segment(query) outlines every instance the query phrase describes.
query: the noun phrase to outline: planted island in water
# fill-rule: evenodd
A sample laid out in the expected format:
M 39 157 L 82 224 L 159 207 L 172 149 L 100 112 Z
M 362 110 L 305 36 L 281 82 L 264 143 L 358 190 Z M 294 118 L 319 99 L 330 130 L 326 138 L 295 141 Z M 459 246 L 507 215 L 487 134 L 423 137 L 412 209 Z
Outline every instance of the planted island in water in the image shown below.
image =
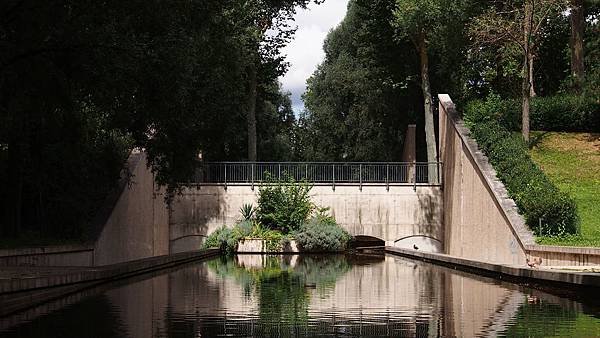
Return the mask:
M 204 242 L 203 248 L 217 247 L 229 254 L 237 251 L 240 242 L 252 239 L 262 240 L 264 244 L 264 251 L 273 252 L 280 252 L 294 243 L 301 252 L 338 252 L 346 249 L 352 237 L 347 231 L 337 224 L 335 218 L 328 213 L 329 209 L 320 207 L 313 203 L 309 194 L 312 186 L 306 182 L 298 182 L 286 174 L 284 180 L 278 180 L 270 177 L 259 187 L 258 204 L 257 208 L 250 204 L 245 204 L 240 210 L 242 219 L 231 227 L 225 225 L 211 233 Z

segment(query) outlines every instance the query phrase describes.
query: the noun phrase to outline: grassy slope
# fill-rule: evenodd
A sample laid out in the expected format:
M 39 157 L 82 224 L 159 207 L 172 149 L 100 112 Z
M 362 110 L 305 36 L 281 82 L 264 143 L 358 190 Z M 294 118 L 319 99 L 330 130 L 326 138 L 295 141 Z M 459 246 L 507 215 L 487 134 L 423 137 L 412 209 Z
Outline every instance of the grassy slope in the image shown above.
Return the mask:
M 534 160 L 560 189 L 569 193 L 576 201 L 581 222 L 581 235 L 564 238 L 538 238 L 538 243 L 545 244 L 576 246 L 600 246 L 600 134 L 576 133 L 537 133 L 533 136 L 540 140 L 531 151 L 531 155 Z

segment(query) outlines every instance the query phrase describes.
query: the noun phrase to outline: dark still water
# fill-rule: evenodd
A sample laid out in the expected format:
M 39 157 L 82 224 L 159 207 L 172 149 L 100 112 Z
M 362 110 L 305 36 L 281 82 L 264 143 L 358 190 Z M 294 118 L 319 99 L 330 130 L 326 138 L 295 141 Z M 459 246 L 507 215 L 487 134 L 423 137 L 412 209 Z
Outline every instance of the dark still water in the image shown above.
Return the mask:
M 425 263 L 389 256 L 274 256 L 244 255 L 228 259 L 222 258 L 191 264 L 76 294 L 18 315 L 0 320 L 0 336 L 13 337 L 197 337 L 240 336 L 283 337 L 295 336 L 326 337 L 420 336 L 424 337 L 519 336 L 533 337 L 540 336 L 591 337 L 600 336 L 600 313 L 596 294 L 577 301 L 578 295 L 568 294 L 566 298 L 521 286 L 459 272 Z

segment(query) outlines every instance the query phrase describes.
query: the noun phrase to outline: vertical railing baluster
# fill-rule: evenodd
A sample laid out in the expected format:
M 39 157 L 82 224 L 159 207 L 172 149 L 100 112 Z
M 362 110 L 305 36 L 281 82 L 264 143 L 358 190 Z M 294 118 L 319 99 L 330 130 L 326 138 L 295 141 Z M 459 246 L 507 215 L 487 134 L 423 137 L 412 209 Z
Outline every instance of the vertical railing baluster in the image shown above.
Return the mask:
M 332 188 L 335 192 L 335 164 L 333 164 L 332 167 L 332 177 L 333 181 Z
M 389 164 L 386 164 L 386 190 L 389 191 Z
M 224 187 L 226 191 L 227 189 L 227 165 L 225 162 L 224 167 Z
M 362 191 L 362 164 L 363 163 L 359 164 L 359 191 Z
M 281 165 L 282 164 L 278 163 L 278 181 L 281 181 Z
M 416 191 L 417 177 L 417 170 L 418 168 L 416 163 L 413 165 L 415 166 L 414 171 L 413 186 L 413 190 Z
M 254 169 L 255 163 L 252 163 L 251 166 L 251 190 L 254 191 Z

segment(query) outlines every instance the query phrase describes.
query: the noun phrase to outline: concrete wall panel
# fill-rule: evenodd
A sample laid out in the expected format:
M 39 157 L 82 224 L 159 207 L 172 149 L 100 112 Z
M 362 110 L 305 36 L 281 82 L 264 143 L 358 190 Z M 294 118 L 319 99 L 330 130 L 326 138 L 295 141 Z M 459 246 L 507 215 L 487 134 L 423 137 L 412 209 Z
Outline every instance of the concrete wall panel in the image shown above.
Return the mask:
M 361 191 L 360 186 L 336 185 L 335 189 L 331 186 L 314 186 L 311 191 L 312 200 L 321 207 L 329 207 L 336 220 L 353 235 L 363 235 L 376 237 L 385 240 L 391 246 L 396 240 L 413 235 L 423 235 L 442 240 L 442 193 L 440 187 L 417 187 L 416 192 L 410 186 L 390 186 L 388 191 L 385 185 L 373 186 L 363 186 Z M 170 234 L 172 250 L 180 250 L 189 249 L 189 242 L 199 243 L 208 234 L 223 225 L 231 226 L 240 219 L 240 208 L 245 204 L 250 203 L 256 206 L 258 187 L 252 190 L 250 186 L 229 185 L 226 190 L 224 186 L 204 186 L 199 189 L 194 187 L 188 188 L 174 201 L 170 221 Z M 194 240 L 186 239 L 193 236 Z M 183 245 L 184 240 L 187 244 Z

